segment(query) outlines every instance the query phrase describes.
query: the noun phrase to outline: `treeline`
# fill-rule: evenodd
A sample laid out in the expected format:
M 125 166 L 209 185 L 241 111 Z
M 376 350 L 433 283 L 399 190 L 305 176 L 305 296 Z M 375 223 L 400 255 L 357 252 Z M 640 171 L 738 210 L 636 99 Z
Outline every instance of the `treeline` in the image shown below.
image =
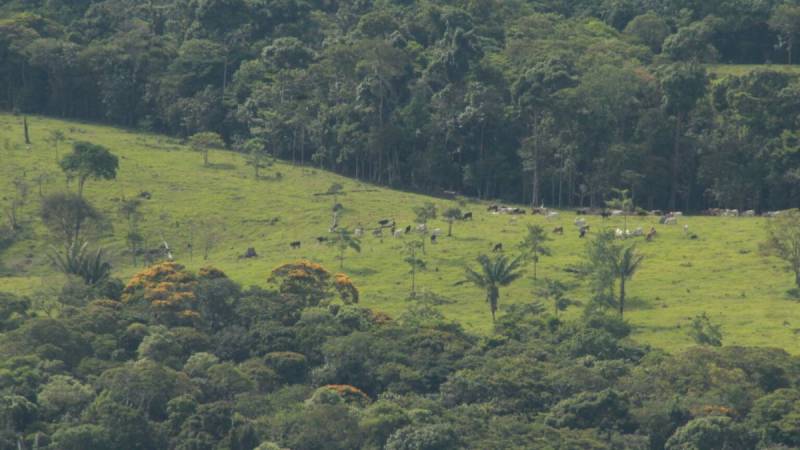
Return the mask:
M 791 1 L 763 0 L 602 0 L 486 0 L 374 1 L 270 0 L 29 1 L 11 0 L 0 7 L 0 107 L 14 111 L 95 120 L 186 136 L 202 132 L 219 132 L 233 149 L 253 148 L 253 142 L 274 155 L 377 183 L 429 192 L 452 190 L 473 196 L 556 206 L 601 206 L 615 187 L 631 190 L 635 204 L 646 208 L 697 210 L 709 207 L 771 210 L 798 204 L 798 80 L 792 75 L 766 70 L 716 80 L 704 70 L 707 63 L 790 63 L 800 25 L 800 6 Z
M 537 302 L 506 307 L 488 336 L 474 336 L 440 315 L 435 306 L 441 299 L 432 294 L 416 297 L 404 314 L 395 318 L 357 305 L 358 289 L 348 277 L 304 260 L 277 267 L 269 276 L 273 287 L 243 289 L 218 270 L 209 267 L 193 273 L 172 262 L 152 265 L 124 283 L 111 278 L 91 286 L 75 279 L 46 298 L 29 299 L 0 293 L 0 449 L 107 450 L 183 450 L 366 449 L 407 450 L 540 448 L 545 449 L 783 449 L 800 447 L 800 360 L 779 349 L 699 346 L 674 356 L 642 346 L 629 338 L 631 327 L 618 316 L 595 309 L 566 322 Z M 692 326 L 696 341 L 719 346 L 718 332 L 703 315 Z

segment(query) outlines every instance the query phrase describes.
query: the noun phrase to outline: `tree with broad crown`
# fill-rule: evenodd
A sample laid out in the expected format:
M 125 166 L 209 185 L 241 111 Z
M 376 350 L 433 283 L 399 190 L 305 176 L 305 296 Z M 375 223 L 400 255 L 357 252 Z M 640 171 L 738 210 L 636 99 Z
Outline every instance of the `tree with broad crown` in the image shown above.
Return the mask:
M 192 149 L 203 153 L 204 166 L 209 166 L 209 151 L 212 149 L 222 149 L 225 145 L 219 134 L 212 132 L 201 132 L 193 135 L 189 138 L 189 143 Z
M 61 160 L 60 165 L 62 169 L 69 178 L 78 178 L 78 193 L 81 197 L 86 180 L 89 178 L 110 180 L 115 179 L 119 165 L 118 158 L 102 146 L 86 142 L 76 142 L 73 146 L 73 152 L 67 155 Z

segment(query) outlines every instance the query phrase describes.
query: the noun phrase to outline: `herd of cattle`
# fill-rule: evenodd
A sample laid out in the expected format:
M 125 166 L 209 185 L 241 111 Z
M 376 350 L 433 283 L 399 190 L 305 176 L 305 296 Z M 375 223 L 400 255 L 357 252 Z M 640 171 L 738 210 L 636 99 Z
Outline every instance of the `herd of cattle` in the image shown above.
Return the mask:
M 360 224 L 354 229 L 354 237 L 361 238 L 368 230 L 376 238 L 384 238 L 384 230 L 388 230 L 390 237 L 399 238 L 413 232 L 428 235 L 431 243 L 436 244 L 438 239 L 443 233 L 440 228 L 429 229 L 427 224 L 421 224 L 409 225 L 399 228 L 394 219 L 385 218 L 377 221 L 375 227 L 369 230 Z M 646 231 L 641 226 L 631 230 L 618 228 L 614 230 L 615 237 L 619 239 L 625 239 L 637 237 L 644 237 L 646 241 L 652 241 L 656 236 L 657 232 L 654 226 Z M 659 218 L 658 223 L 662 225 L 677 225 L 682 212 L 665 212 L 661 210 L 644 211 L 640 209 L 631 215 L 644 216 L 655 216 Z M 745 210 L 712 208 L 701 212 L 707 216 L 730 217 L 754 217 L 758 215 L 755 210 Z M 625 215 L 625 211 L 617 209 L 579 208 L 575 211 L 578 216 L 598 215 L 603 219 Z M 523 208 L 492 204 L 487 208 L 487 212 L 496 215 L 505 214 L 514 216 L 528 214 L 527 210 Z M 560 218 L 560 212 L 543 207 L 530 209 L 530 214 L 543 216 L 550 221 Z M 577 231 L 579 238 L 584 238 L 590 230 L 590 226 L 585 218 L 577 217 L 573 224 Z M 458 219 L 464 221 L 473 220 L 473 212 L 466 212 Z M 697 239 L 697 235 L 689 232 L 688 225 L 684 225 L 683 230 L 685 235 L 692 239 Z M 564 235 L 564 226 L 555 226 L 552 230 L 553 234 Z M 329 231 L 334 232 L 338 227 L 338 214 L 334 213 L 333 224 Z M 781 211 L 770 211 L 760 215 L 766 217 L 774 217 L 780 215 Z M 330 241 L 327 236 L 320 236 L 315 239 L 319 245 Z M 492 246 L 493 252 L 501 252 L 503 248 L 502 242 Z M 289 243 L 292 249 L 299 249 L 302 241 L 294 241 Z

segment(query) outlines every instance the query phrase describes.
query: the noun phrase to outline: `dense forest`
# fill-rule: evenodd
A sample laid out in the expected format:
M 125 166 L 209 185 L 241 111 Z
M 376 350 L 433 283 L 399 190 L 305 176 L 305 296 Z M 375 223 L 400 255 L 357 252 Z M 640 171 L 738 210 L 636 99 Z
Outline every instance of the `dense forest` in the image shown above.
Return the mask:
M 614 189 L 629 189 L 637 206 L 694 211 L 710 207 L 771 210 L 797 205 L 799 199 L 798 83 L 790 70 L 770 70 L 769 64 L 791 63 L 800 29 L 800 8 L 795 1 L 763 0 L 381 0 L 80 0 L 6 0 L 0 7 L 0 108 L 16 112 L 100 121 L 187 137 L 200 132 L 219 132 L 228 147 L 242 151 L 260 150 L 303 164 L 313 165 L 371 182 L 429 193 L 455 191 L 471 196 L 554 206 L 601 206 Z M 761 69 L 721 78 L 706 70 L 712 64 L 762 64 Z
M 34 313 L 30 299 L 0 293 L 0 448 L 70 450 L 181 450 L 378 449 L 396 450 L 501 449 L 637 449 L 704 450 L 785 449 L 800 447 L 800 360 L 779 349 L 717 347 L 721 335 L 701 316 L 689 330 L 702 345 L 672 356 L 631 341 L 631 327 L 617 315 L 595 311 L 565 322 L 550 305 L 536 302 L 507 307 L 491 335 L 475 336 L 437 312 L 435 295 L 418 296 L 400 318 L 358 306 L 358 289 L 349 278 L 306 260 L 278 266 L 271 274 L 275 288 L 242 288 L 217 269 L 205 268 L 193 273 L 170 261 L 144 269 L 126 283 L 111 278 L 89 289 L 82 283 L 67 284 L 58 296 L 60 307 L 51 314 Z

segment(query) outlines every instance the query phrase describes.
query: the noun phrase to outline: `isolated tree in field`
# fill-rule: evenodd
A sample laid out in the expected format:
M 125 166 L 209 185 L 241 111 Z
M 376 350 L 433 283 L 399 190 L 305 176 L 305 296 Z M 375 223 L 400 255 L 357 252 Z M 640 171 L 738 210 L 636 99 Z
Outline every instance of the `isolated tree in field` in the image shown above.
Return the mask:
M 706 345 L 718 347 L 722 345 L 722 334 L 720 325 L 712 323 L 707 314 L 704 312 L 701 314 L 696 316 L 692 319 L 688 333 L 691 338 L 699 345 Z
M 12 194 L 8 201 L 8 205 L 6 209 L 6 214 L 8 221 L 8 225 L 13 232 L 20 228 L 20 210 L 24 207 L 27 202 L 29 191 L 29 185 L 23 176 L 17 176 L 12 180 L 13 189 Z
M 189 143 L 192 149 L 203 153 L 204 166 L 209 166 L 209 153 L 211 149 L 220 149 L 224 148 L 224 142 L 218 133 L 210 132 L 201 132 L 193 135 L 189 138 Z
M 586 271 L 591 277 L 594 283 L 594 288 L 600 298 L 606 295 L 605 299 L 616 304 L 621 317 L 624 313 L 626 294 L 626 284 L 634 275 L 645 257 L 636 251 L 636 244 L 625 245 L 614 239 L 613 231 L 606 231 L 598 234 L 588 245 L 588 260 L 586 266 Z M 614 296 L 614 286 L 619 283 L 619 296 Z
M 781 4 L 775 8 L 768 22 L 769 27 L 779 35 L 780 40 L 779 45 L 787 50 L 788 64 L 792 65 L 792 54 L 795 40 L 800 34 L 800 5 Z
M 89 226 L 97 224 L 102 218 L 101 214 L 88 201 L 76 194 L 70 193 L 55 193 L 47 196 L 42 200 L 40 215 L 43 222 L 50 232 L 68 248 L 82 239 L 84 233 Z
M 73 151 L 61 160 L 60 166 L 68 178 L 78 178 L 78 195 L 82 196 L 83 189 L 86 181 L 90 178 L 111 180 L 116 178 L 117 171 L 119 166 L 118 158 L 102 146 L 86 142 L 76 142 L 73 146 Z
M 776 217 L 771 219 L 768 225 L 766 241 L 762 243 L 761 248 L 765 254 L 776 256 L 785 261 L 787 269 L 794 273 L 796 287 L 800 289 L 800 210 L 795 209 L 787 211 Z
M 518 257 L 510 261 L 505 255 L 501 255 L 491 258 L 485 255 L 480 255 L 477 259 L 480 268 L 476 271 L 468 266 L 465 270 L 466 279 L 456 284 L 461 284 L 470 283 L 486 291 L 486 298 L 489 305 L 493 322 L 496 318 L 496 314 L 500 295 L 500 287 L 508 286 L 522 276 L 521 268 L 522 262 L 522 257 Z
M 621 189 L 611 188 L 616 198 L 615 198 L 606 202 L 607 207 L 623 211 L 624 223 L 625 230 L 627 228 L 627 217 L 634 209 L 634 204 L 628 189 Z
M 262 139 L 254 138 L 248 140 L 244 145 L 243 150 L 247 156 L 249 163 L 254 167 L 254 177 L 259 180 L 260 174 L 260 168 L 261 168 L 263 159 L 266 155 L 266 145 Z
M 559 318 L 559 313 L 565 311 L 570 306 L 582 304 L 578 301 L 569 299 L 566 295 L 570 288 L 570 286 L 560 281 L 551 279 L 544 279 L 543 286 L 535 291 L 538 295 L 548 300 L 553 302 L 554 317 Z
M 338 183 L 332 183 L 329 187 L 326 193 L 329 195 L 333 195 L 334 197 L 334 206 L 339 203 L 338 202 L 338 195 L 342 192 L 343 188 L 342 184 Z
M 46 141 L 51 144 L 55 148 L 56 160 L 58 160 L 59 156 L 59 144 L 65 141 L 66 137 L 63 131 L 59 129 L 55 130 L 51 130 L 48 134 Z
M 436 219 L 437 215 L 437 209 L 435 205 L 431 202 L 427 202 L 420 206 L 413 208 L 413 210 L 416 216 L 416 222 L 420 224 L 427 224 L 428 221 Z
M 144 239 L 139 226 L 142 216 L 140 209 L 142 203 L 139 198 L 122 200 L 118 208 L 118 214 L 125 220 L 127 227 L 126 238 L 126 242 L 128 249 L 131 253 L 133 265 L 137 265 L 137 255 L 142 248 Z
M 340 269 L 342 269 L 346 251 L 348 250 L 352 250 L 360 253 L 361 249 L 360 240 L 356 237 L 346 228 L 341 228 L 336 230 L 334 237 L 329 240 L 328 244 L 336 249 L 338 253 L 337 258 L 340 263 Z
M 452 235 L 452 227 L 454 222 L 461 219 L 463 215 L 462 211 L 458 208 L 448 208 L 442 213 L 443 217 L 447 220 L 448 224 L 448 237 Z
M 418 271 L 426 270 L 426 262 L 418 256 L 418 252 L 424 248 L 424 240 L 422 241 L 410 241 L 405 244 L 405 250 L 406 256 L 403 260 L 410 266 L 411 282 L 411 297 L 416 297 L 416 275 Z
M 551 240 L 546 231 L 541 225 L 529 225 L 527 229 L 527 233 L 524 239 L 519 245 L 519 247 L 525 257 L 530 259 L 533 263 L 534 272 L 532 278 L 537 279 L 537 267 L 540 256 L 551 256 L 551 250 L 547 247 L 546 243 Z

